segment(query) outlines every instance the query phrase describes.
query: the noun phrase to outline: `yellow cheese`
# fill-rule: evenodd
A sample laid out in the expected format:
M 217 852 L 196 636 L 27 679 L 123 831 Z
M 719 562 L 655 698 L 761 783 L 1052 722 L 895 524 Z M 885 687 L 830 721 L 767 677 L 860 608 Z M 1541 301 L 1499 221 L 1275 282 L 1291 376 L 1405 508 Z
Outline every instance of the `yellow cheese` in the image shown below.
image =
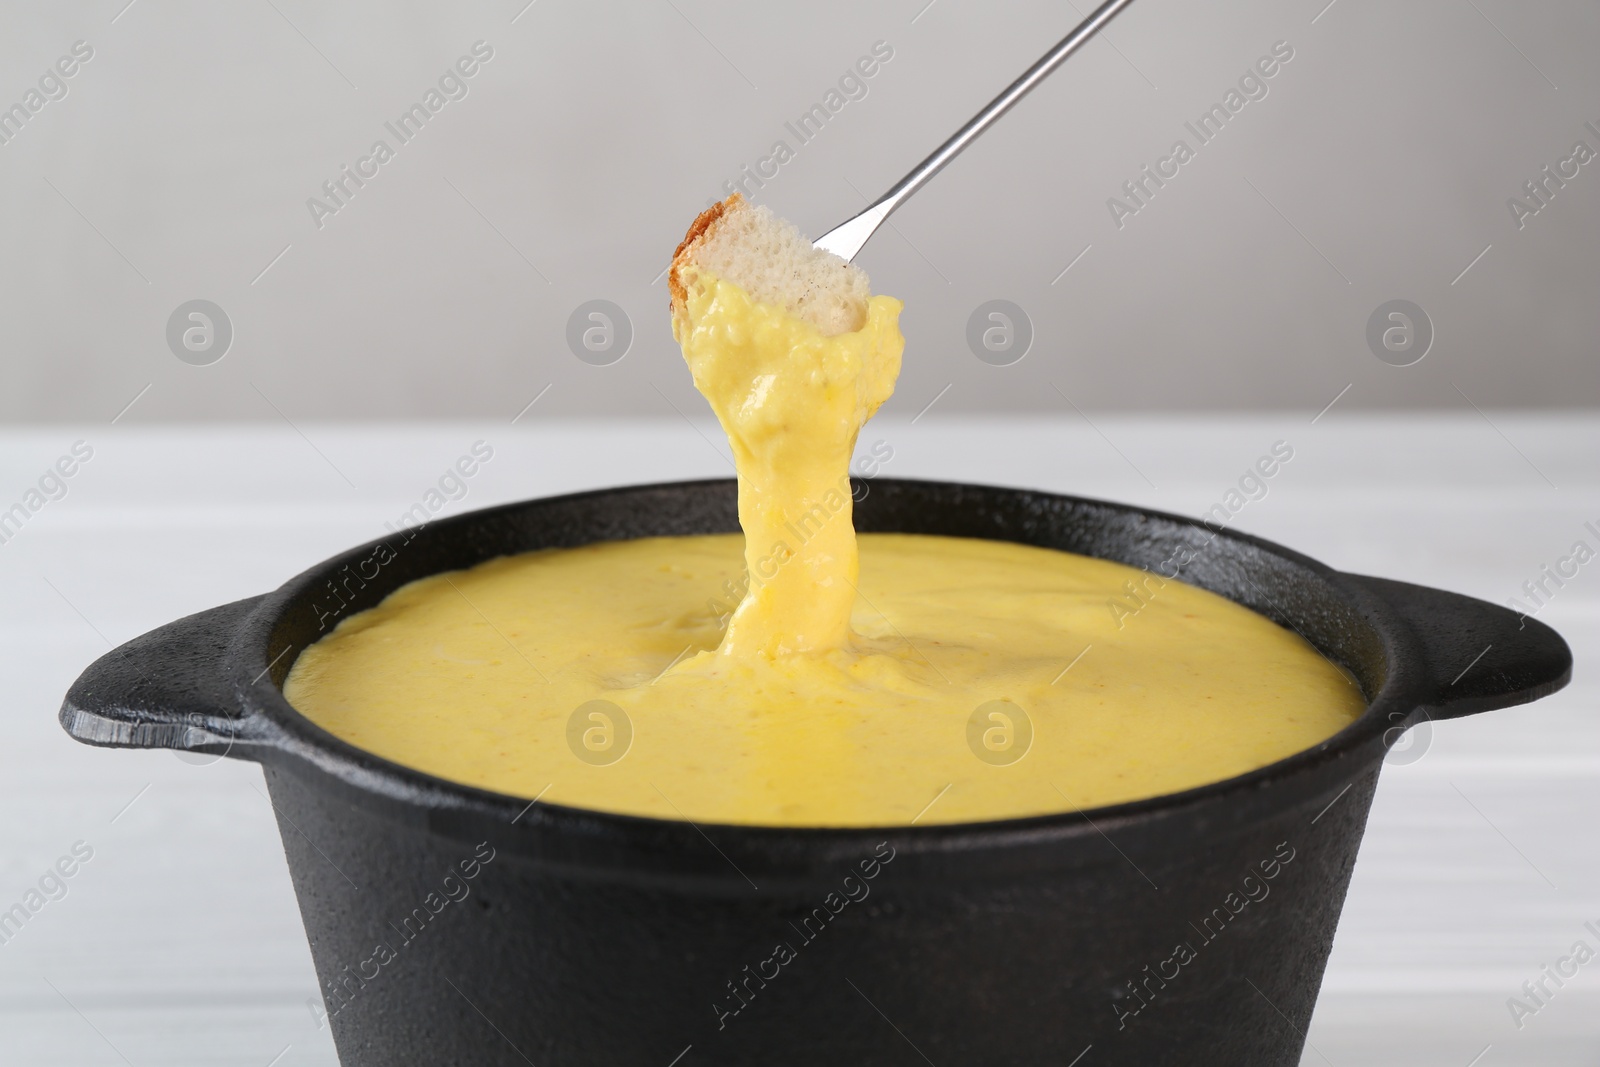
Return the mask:
M 981 821 L 1076 810 L 1168 793 L 1235 776 L 1318 744 L 1352 721 L 1365 705 L 1354 683 L 1298 636 L 1219 596 L 1118 564 L 1005 542 L 904 535 L 855 535 L 847 468 L 861 425 L 891 393 L 903 348 L 895 299 L 872 296 L 860 329 L 832 337 L 708 274 L 690 272 L 674 330 L 695 378 L 728 435 L 739 467 L 739 535 L 647 539 L 525 554 L 409 584 L 304 651 L 284 688 L 302 714 L 354 745 L 442 778 L 552 804 L 707 823 L 848 827 Z
M 744 535 L 748 593 L 734 614 L 720 650 L 730 656 L 820 651 L 843 646 L 848 636 L 850 614 L 856 598 L 857 557 L 848 469 L 860 428 L 892 392 L 904 343 L 897 326 L 901 302 L 882 295 L 869 299 L 865 324 L 854 332 L 826 338 L 815 327 L 774 307 L 753 302 L 738 286 L 701 273 L 687 279 L 686 314 L 675 318 L 674 328 L 697 387 L 712 405 L 732 448 L 739 479 L 739 516 Z
M 1364 705 L 1352 682 L 1295 634 L 1221 597 L 1175 581 L 1160 585 L 1141 570 L 1046 549 L 970 539 L 864 534 L 850 647 L 781 657 L 714 655 L 743 572 L 738 535 L 637 540 L 520 555 L 407 585 L 303 653 L 287 682 L 288 698 L 308 717 L 354 745 L 441 777 L 531 799 L 614 812 L 717 823 L 817 826 L 904 825 L 923 812 L 918 824 L 1005 818 L 1091 807 L 1171 792 L 1237 775 L 1315 745 L 1352 721 Z M 1146 605 L 1136 610 L 1123 583 L 1134 580 Z

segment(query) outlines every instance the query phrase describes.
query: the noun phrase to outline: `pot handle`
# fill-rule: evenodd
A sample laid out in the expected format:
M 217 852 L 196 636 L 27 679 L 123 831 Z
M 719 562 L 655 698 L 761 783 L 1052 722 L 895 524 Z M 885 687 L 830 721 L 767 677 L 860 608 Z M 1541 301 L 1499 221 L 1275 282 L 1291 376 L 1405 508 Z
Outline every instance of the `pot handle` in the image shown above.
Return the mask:
M 89 666 L 69 689 L 58 717 L 67 734 L 81 742 L 100 747 L 162 748 L 248 757 L 252 742 L 243 703 L 230 670 L 229 647 L 239 627 L 264 597 L 257 596 L 194 614 L 146 633 L 109 652 Z
M 1351 581 L 1381 599 L 1405 619 L 1422 642 L 1434 682 L 1434 696 L 1424 704 L 1432 718 L 1450 718 L 1531 702 L 1561 689 L 1571 680 L 1572 654 L 1564 639 L 1547 625 L 1505 607 L 1447 591 L 1376 577 L 1346 574 Z

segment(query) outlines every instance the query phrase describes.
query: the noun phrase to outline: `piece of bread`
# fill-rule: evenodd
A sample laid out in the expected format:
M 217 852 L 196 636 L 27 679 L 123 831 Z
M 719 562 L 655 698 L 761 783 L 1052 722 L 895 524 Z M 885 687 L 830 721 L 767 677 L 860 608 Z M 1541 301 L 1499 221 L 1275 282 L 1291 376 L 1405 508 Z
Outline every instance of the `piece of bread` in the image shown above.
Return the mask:
M 829 336 L 854 331 L 864 325 L 870 288 L 866 273 L 835 254 L 815 248 L 791 223 L 777 217 L 766 207 L 751 206 L 738 192 L 713 205 L 695 219 L 673 257 L 668 278 L 674 317 L 684 314 L 687 292 L 682 270 L 692 267 L 739 286 L 756 302 L 781 308 Z

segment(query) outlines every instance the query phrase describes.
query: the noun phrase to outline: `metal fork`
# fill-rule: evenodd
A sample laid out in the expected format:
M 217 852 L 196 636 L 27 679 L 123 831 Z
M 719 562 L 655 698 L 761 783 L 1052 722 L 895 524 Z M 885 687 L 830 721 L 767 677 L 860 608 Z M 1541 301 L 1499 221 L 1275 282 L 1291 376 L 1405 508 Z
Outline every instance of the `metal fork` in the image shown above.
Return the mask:
M 1107 0 L 1087 18 L 882 196 L 854 217 L 826 233 L 814 242 L 815 247 L 837 254 L 848 261 L 853 259 L 888 216 L 960 153 L 984 131 L 1102 28 L 1132 0 Z

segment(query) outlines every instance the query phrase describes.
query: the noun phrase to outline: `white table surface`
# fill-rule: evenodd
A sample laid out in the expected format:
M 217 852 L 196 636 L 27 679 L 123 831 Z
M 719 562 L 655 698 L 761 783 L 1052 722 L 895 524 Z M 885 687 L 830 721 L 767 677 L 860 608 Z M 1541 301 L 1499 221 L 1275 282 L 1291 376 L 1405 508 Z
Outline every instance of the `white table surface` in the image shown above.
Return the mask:
M 713 427 L 673 421 L 625 424 L 544 422 L 537 407 L 518 424 L 171 428 L 103 425 L 0 431 L 0 508 L 6 507 L 79 438 L 92 444 L 94 457 L 0 552 L 0 715 L 0 911 L 17 901 L 78 840 L 95 854 L 0 952 L 0 1063 L 46 1067 L 108 1064 L 307 1067 L 337 1062 L 307 1005 L 318 989 L 258 768 L 234 761 L 194 767 L 165 752 L 95 751 L 71 742 L 55 723 L 61 696 L 81 668 L 110 646 L 191 611 L 263 591 L 335 551 L 378 535 L 479 438 L 496 452 L 451 511 L 571 489 L 728 473 Z M 1575 647 L 1577 680 L 1566 692 L 1532 706 L 1438 724 L 1423 759 L 1385 768 L 1304 1060 L 1343 1067 L 1591 1066 L 1600 1062 L 1600 959 L 1588 965 L 1519 1030 L 1505 1002 L 1578 939 L 1600 918 L 1600 687 L 1600 560 L 1583 569 L 1540 614 Z M 1280 438 L 1296 455 L 1234 525 L 1292 545 L 1341 569 L 1405 578 L 1503 602 L 1600 521 L 1600 415 L 1347 416 L 1340 412 L 1197 419 L 1070 418 L 1059 421 L 941 419 L 936 408 L 914 424 L 872 424 L 863 438 L 894 447 L 885 474 L 1034 486 L 1200 513 Z

